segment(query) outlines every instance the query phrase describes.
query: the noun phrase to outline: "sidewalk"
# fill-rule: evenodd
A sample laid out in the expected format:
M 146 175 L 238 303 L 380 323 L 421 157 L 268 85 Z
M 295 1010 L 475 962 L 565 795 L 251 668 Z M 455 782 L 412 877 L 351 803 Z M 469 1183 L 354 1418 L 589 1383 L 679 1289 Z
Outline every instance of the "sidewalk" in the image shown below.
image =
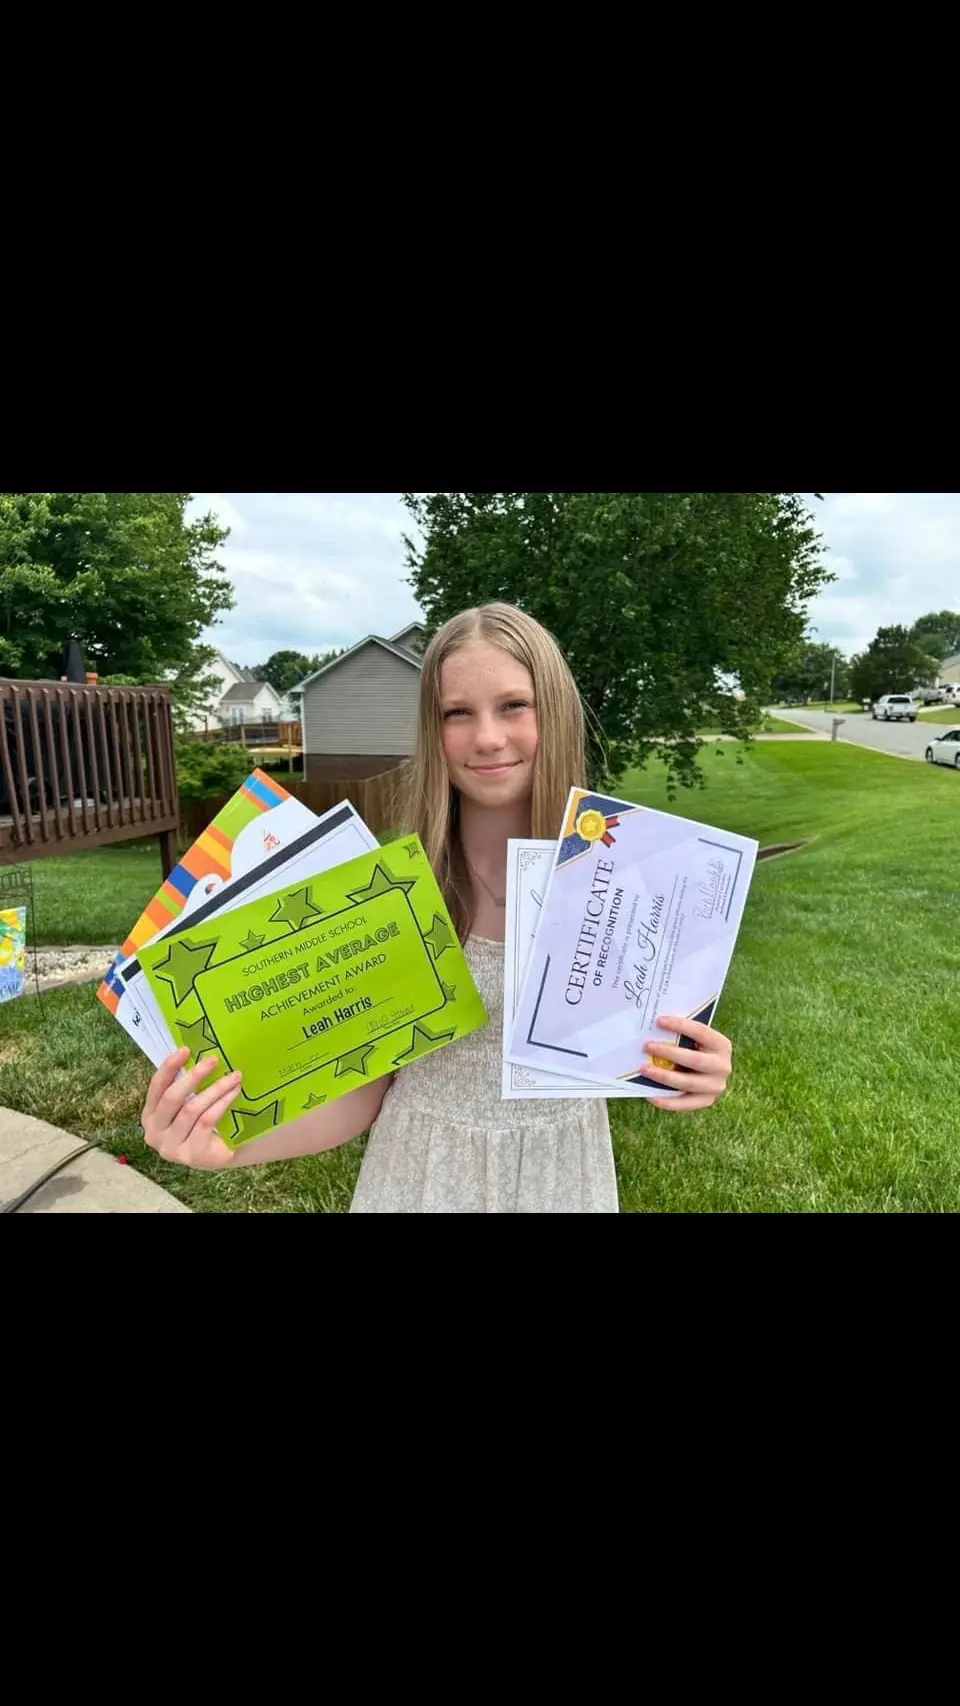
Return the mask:
M 167 1192 L 113 1156 L 95 1148 L 86 1151 L 43 1184 L 17 1211 L 24 1214 L 77 1213 L 110 1214 L 146 1213 L 155 1214 L 192 1212 Z M 55 1164 L 80 1146 L 83 1140 L 33 1117 L 0 1107 L 0 1209 L 21 1195 Z

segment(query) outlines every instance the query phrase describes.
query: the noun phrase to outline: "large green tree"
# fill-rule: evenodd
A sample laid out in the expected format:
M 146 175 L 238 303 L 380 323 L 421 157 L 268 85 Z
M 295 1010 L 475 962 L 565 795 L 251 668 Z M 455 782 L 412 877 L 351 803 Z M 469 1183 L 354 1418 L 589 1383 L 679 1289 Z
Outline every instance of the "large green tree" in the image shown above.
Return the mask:
M 827 697 L 832 684 L 834 697 L 839 700 L 846 698 L 849 684 L 849 662 L 838 647 L 808 640 L 798 647 L 795 656 L 774 679 L 770 696 L 774 702 L 798 703 L 808 698 L 819 699 Z
M 906 627 L 901 625 L 880 628 L 865 652 L 851 659 L 850 690 L 855 698 L 874 700 L 888 693 L 907 693 L 919 686 L 930 684 L 936 680 L 938 661 L 914 644 Z
M 141 682 L 169 681 L 183 710 L 204 691 L 203 671 L 215 653 L 199 643 L 202 632 L 235 602 L 216 552 L 228 535 L 211 514 L 187 522 L 188 493 L 0 493 L 0 671 L 21 678 L 44 678 L 57 674 L 64 644 L 77 640 L 91 671 Z
M 257 680 L 269 682 L 279 694 L 286 694 L 308 676 L 341 655 L 342 649 L 307 655 L 291 649 L 277 651 L 263 664 L 252 666 L 254 676 Z
M 731 734 L 746 735 L 783 663 L 793 654 L 806 629 L 805 603 L 828 579 L 811 514 L 798 494 L 788 493 L 404 493 L 404 502 L 423 535 L 423 544 L 406 539 L 411 583 L 432 630 L 457 610 L 498 598 L 525 608 L 555 633 L 586 703 L 591 734 L 591 778 L 613 777 L 657 748 L 672 775 L 688 783 L 698 778 L 696 733 L 708 715 Z M 733 679 L 745 698 L 736 701 L 729 690 Z
M 923 651 L 939 661 L 960 652 L 960 612 L 942 610 L 938 612 L 931 612 L 917 619 L 909 631 L 910 641 Z

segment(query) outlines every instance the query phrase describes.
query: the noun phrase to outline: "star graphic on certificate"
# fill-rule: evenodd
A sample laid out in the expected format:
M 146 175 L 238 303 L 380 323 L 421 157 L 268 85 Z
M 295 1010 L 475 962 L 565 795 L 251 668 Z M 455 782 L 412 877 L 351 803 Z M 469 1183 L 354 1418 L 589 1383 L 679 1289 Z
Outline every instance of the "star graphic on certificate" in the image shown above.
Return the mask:
M 311 1094 L 310 1098 L 304 1105 L 302 1111 L 306 1112 L 320 1107 L 326 1104 L 328 1100 L 327 1095 L 319 1095 Z
M 421 850 L 420 845 L 416 842 L 407 843 L 406 849 L 408 856 L 411 860 L 419 857 Z
M 206 1014 L 191 1024 L 178 1023 L 177 1028 L 183 1045 L 189 1047 L 192 1055 L 197 1061 L 204 1054 L 219 1047 L 218 1040 L 210 1028 Z
M 378 861 L 369 885 L 356 891 L 350 891 L 347 898 L 360 905 L 392 890 L 400 890 L 406 895 L 415 885 L 417 878 L 407 879 L 395 878 L 384 863 Z
M 448 985 L 441 980 L 441 986 L 445 999 L 445 1003 L 452 1003 L 456 997 L 456 987 Z
M 231 1134 L 233 1141 L 239 1143 L 248 1141 L 273 1129 L 281 1120 L 283 1109 L 283 1102 L 277 1101 L 260 1110 L 235 1108 L 231 1109 L 235 1128 Z
M 340 1078 L 350 1072 L 356 1073 L 360 1076 L 366 1078 L 367 1074 L 366 1064 L 369 1057 L 374 1051 L 375 1045 L 371 1043 L 363 1045 L 346 1054 L 337 1061 L 334 1078 Z
M 411 1046 L 395 1058 L 393 1064 L 399 1066 L 418 1052 L 435 1047 L 453 1040 L 455 1033 L 451 1031 L 434 1035 L 427 1026 L 418 1023 L 413 1026 Z
M 438 915 L 434 914 L 431 930 L 424 934 L 423 940 L 433 949 L 434 960 L 439 960 L 443 952 L 453 945 L 454 937 L 447 923 Z
M 195 978 L 208 967 L 217 947 L 216 942 L 193 945 L 184 938 L 179 938 L 172 943 L 167 957 L 154 968 L 154 975 L 171 986 L 173 992 L 175 1006 L 179 1007 L 193 990 Z
M 314 905 L 311 898 L 309 887 L 289 892 L 279 903 L 269 922 L 273 922 L 288 924 L 295 933 L 306 925 L 323 916 L 323 909 Z
M 239 942 L 239 946 L 244 952 L 251 953 L 260 949 L 266 940 L 266 936 L 257 934 L 251 930 L 248 934 L 247 937 Z

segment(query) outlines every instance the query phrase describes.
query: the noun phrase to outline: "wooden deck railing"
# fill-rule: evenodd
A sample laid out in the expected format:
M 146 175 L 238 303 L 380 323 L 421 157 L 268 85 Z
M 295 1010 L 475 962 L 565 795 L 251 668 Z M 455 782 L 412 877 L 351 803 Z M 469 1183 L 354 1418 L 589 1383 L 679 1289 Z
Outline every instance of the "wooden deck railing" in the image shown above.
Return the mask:
M 257 724 L 247 723 L 226 724 L 194 732 L 193 738 L 212 744 L 242 744 L 250 746 L 285 747 L 291 746 L 299 748 L 301 744 L 301 724 L 297 722 L 269 722 Z
M 174 864 L 179 808 L 175 768 L 171 703 L 167 689 L 158 687 L 106 687 L 5 680 L 0 681 L 0 864 L 9 864 L 154 834 L 159 837 L 165 877 Z

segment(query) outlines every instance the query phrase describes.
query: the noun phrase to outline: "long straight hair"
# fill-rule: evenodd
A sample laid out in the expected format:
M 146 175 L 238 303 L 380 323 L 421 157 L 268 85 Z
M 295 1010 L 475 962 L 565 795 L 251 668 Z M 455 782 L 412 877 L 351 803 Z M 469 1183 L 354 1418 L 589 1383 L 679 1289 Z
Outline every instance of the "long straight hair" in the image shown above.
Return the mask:
M 532 677 L 538 726 L 538 742 L 531 807 L 531 832 L 534 839 L 558 836 L 570 787 L 586 785 L 584 711 L 574 679 L 555 639 L 533 618 L 509 604 L 494 602 L 458 614 L 437 631 L 426 651 L 422 664 L 416 751 L 404 777 L 402 819 L 405 831 L 420 837 L 461 942 L 472 928 L 475 900 L 460 841 L 459 792 L 452 786 L 443 747 L 439 684 L 444 661 L 474 639 L 489 642 L 524 666 Z

